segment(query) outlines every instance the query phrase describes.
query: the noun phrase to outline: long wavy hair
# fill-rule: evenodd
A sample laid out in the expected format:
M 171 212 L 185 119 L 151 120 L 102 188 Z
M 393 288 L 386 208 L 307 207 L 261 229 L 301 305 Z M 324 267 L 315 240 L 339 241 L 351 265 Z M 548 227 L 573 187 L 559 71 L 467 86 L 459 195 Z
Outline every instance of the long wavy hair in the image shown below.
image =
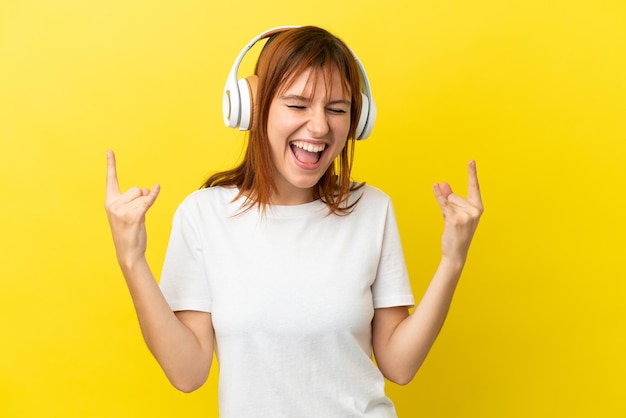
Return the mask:
M 351 122 L 346 144 L 336 159 L 318 181 L 314 197 L 326 203 L 331 213 L 342 215 L 350 213 L 357 201 L 349 202 L 350 192 L 364 185 L 351 182 L 350 178 L 354 155 L 355 133 L 362 105 L 360 85 L 360 70 L 350 50 L 343 41 L 322 28 L 310 26 L 285 30 L 272 36 L 266 43 L 257 62 L 255 72 L 258 84 L 257 90 L 253 97 L 252 121 L 247 148 L 242 162 L 235 168 L 214 174 L 207 179 L 202 187 L 235 186 L 240 190 L 235 200 L 242 196 L 246 197 L 243 209 L 247 210 L 256 205 L 262 212 L 271 201 L 271 195 L 276 189 L 274 178 L 274 167 L 271 159 L 267 125 L 270 106 L 276 95 L 288 88 L 299 75 L 311 68 L 310 77 L 323 76 L 329 93 L 333 69 L 339 70 L 344 92 L 351 96 Z

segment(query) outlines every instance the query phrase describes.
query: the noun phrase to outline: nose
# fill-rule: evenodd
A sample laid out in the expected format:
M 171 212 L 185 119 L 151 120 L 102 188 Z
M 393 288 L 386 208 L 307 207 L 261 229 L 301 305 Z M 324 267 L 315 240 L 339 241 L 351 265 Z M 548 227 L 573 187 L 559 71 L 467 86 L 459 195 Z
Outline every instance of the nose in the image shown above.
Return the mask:
M 311 135 L 313 137 L 317 138 L 325 136 L 329 131 L 330 127 L 329 126 L 328 116 L 325 107 L 312 107 L 309 116 L 307 123 L 307 128 Z

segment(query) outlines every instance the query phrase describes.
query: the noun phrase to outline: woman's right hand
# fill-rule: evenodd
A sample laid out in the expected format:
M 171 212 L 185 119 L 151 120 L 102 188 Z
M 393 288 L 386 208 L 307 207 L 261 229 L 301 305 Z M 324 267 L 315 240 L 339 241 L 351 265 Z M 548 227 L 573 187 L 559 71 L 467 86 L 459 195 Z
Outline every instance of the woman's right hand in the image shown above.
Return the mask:
M 190 311 L 173 312 L 163 295 L 145 259 L 146 243 L 145 215 L 156 199 L 160 190 L 159 185 L 155 185 L 151 190 L 134 187 L 124 193 L 120 193 L 116 169 L 115 157 L 112 151 L 107 152 L 107 173 L 105 206 L 116 250 L 118 261 L 127 282 L 145 342 L 174 386 L 182 391 L 189 392 L 199 388 L 206 380 L 210 372 L 214 350 L 214 336 L 211 313 Z
M 160 185 L 156 185 L 151 189 L 133 187 L 122 194 L 120 192 L 116 169 L 115 154 L 111 151 L 107 151 L 107 171 L 105 207 L 116 251 L 117 258 L 122 268 L 132 268 L 136 263 L 144 258 L 147 244 L 145 221 L 145 214 L 154 203 L 160 191 Z

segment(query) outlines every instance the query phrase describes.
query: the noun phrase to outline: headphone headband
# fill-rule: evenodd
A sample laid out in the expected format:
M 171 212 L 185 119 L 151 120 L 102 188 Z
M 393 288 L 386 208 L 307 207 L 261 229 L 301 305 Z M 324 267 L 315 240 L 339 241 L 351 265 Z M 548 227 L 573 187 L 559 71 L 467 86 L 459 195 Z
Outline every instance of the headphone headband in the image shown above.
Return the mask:
M 226 126 L 244 131 L 250 129 L 253 111 L 252 100 L 254 94 L 250 90 L 257 87 L 251 87 L 246 79 L 236 79 L 239 67 L 245 55 L 258 41 L 286 31 L 292 29 L 299 28 L 299 26 L 280 26 L 268 30 L 254 37 L 239 53 L 227 77 L 223 95 L 222 106 L 224 121 Z M 372 95 L 369 80 L 361 62 L 353 51 L 348 47 L 359 68 L 360 76 L 362 103 L 362 107 L 355 135 L 356 139 L 364 139 L 368 137 L 373 129 L 376 113 L 376 107 Z

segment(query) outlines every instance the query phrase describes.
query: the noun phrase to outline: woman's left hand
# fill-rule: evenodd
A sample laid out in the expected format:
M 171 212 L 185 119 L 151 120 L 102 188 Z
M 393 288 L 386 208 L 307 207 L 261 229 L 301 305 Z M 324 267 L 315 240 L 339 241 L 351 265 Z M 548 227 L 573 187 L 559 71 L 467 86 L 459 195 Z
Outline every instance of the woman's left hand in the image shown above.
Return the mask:
M 444 230 L 442 238 L 442 258 L 464 263 L 466 259 L 472 239 L 484 209 L 479 186 L 475 161 L 471 161 L 468 165 L 468 194 L 466 199 L 454 193 L 448 183 L 437 183 L 433 186 L 435 197 L 441 209 L 444 219 Z

